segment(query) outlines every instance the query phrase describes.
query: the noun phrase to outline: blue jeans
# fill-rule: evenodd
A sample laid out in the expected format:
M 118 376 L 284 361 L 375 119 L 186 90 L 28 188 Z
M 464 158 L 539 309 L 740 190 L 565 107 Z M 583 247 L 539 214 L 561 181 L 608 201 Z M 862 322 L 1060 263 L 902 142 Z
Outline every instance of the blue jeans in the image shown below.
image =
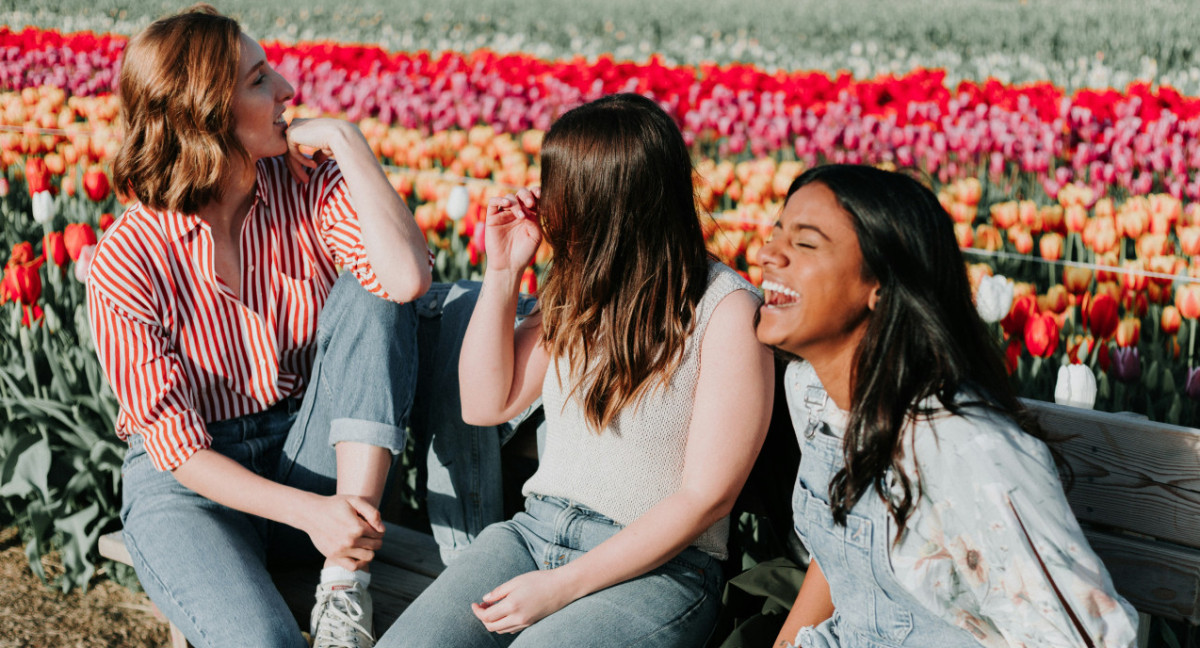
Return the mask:
M 303 648 L 306 644 L 296 622 L 267 571 L 268 563 L 320 562 L 321 557 L 304 532 L 222 506 L 184 487 L 170 473 L 154 470 L 139 435 L 134 436 L 124 462 L 122 519 L 126 541 L 139 579 L 150 597 L 196 648 L 239 646 Z M 402 452 L 416 383 L 417 319 L 413 306 L 395 304 L 370 295 L 348 273 L 337 281 L 319 318 L 316 361 L 303 399 L 288 399 L 263 412 L 208 424 L 213 449 L 269 479 L 321 495 L 336 491 L 336 458 L 333 443 L 353 440 Z
M 417 457 L 425 457 L 426 499 L 432 532 L 439 546 L 443 562 L 449 564 L 490 524 L 504 519 L 502 496 L 500 449 L 530 413 L 540 406 L 540 402 L 508 423 L 500 426 L 473 426 L 462 421 L 458 369 L 462 340 L 478 297 L 480 282 L 461 281 L 453 284 L 434 284 L 426 294 L 414 302 L 419 321 L 418 335 L 420 375 L 417 384 L 411 423 Z M 518 321 L 532 312 L 536 299 L 523 295 L 518 301 Z
M 602 515 L 555 497 L 534 496 L 527 498 L 525 511 L 509 521 L 490 525 L 403 614 L 379 641 L 378 648 L 506 646 L 523 647 L 701 647 L 709 636 L 720 605 L 721 566 L 714 558 L 691 546 L 652 572 L 580 598 L 517 634 L 490 634 L 472 612 L 469 603 L 480 601 L 485 593 L 519 574 L 566 565 L 617 533 L 622 527 Z

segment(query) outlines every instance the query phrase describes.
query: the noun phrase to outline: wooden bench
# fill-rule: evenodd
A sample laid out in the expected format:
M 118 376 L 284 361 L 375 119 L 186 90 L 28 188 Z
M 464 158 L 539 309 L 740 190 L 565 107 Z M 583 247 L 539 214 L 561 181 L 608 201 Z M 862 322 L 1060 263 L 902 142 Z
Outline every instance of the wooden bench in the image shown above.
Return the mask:
M 1075 482 L 1067 497 L 1090 543 L 1109 569 L 1116 587 L 1140 612 L 1195 625 L 1200 624 L 1200 429 L 1158 423 L 1136 416 L 1097 412 L 1038 402 L 1028 402 L 1047 431 L 1068 438 L 1060 447 L 1074 472 Z M 1149 630 L 1143 616 L 1143 639 Z
M 1060 448 L 1074 472 L 1075 482 L 1067 497 L 1091 544 L 1108 567 L 1116 587 L 1141 613 L 1200 625 L 1200 429 L 1156 423 L 1134 416 L 1111 414 L 1031 401 L 1029 405 L 1049 433 L 1066 438 Z M 385 629 L 444 568 L 432 536 L 389 523 L 384 545 L 373 566 L 372 589 L 378 629 Z M 790 531 L 790 487 L 780 490 L 778 484 L 790 484 L 795 474 L 795 442 L 789 425 L 776 420 L 760 461 L 746 495 L 760 500 L 768 491 L 775 500 L 774 513 L 789 521 L 779 527 Z M 305 628 L 318 575 L 313 571 L 276 574 L 277 585 Z M 118 531 L 100 538 L 100 552 L 104 557 L 128 564 L 130 560 Z M 179 631 L 172 626 L 173 647 L 183 648 L 187 645 Z M 1139 646 L 1147 646 L 1149 628 L 1144 615 Z

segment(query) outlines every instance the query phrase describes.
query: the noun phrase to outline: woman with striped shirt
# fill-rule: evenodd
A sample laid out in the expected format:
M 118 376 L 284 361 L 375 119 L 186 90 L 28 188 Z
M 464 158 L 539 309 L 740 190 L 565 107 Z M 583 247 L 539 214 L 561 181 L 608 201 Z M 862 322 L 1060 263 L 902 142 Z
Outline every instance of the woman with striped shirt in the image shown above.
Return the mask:
M 283 112 L 294 91 L 268 64 L 261 47 L 208 5 L 199 6 L 156 22 L 132 40 L 124 54 L 119 88 L 126 135 L 113 169 L 117 186 L 137 198 L 99 244 L 88 282 L 89 313 L 101 365 L 121 404 L 116 433 L 130 444 L 123 472 L 125 538 L 144 589 L 194 646 L 305 646 L 300 630 L 267 573 L 267 561 L 325 557 L 312 620 L 316 646 L 368 646 L 372 643 L 368 566 L 383 537 L 378 507 L 392 457 L 402 449 L 415 380 L 415 314 L 408 304 L 430 286 L 429 254 L 422 234 L 356 127 L 342 120 L 283 120 Z M 301 145 L 318 151 L 314 160 L 300 153 Z

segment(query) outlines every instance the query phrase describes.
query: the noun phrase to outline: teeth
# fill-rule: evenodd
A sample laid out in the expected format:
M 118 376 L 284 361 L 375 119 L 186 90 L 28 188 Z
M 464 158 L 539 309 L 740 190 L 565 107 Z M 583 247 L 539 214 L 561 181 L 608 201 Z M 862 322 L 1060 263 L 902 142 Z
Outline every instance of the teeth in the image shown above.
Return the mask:
M 795 291 L 781 284 L 768 280 L 764 280 L 761 285 L 763 290 L 781 294 L 795 299 L 799 299 L 799 294 Z

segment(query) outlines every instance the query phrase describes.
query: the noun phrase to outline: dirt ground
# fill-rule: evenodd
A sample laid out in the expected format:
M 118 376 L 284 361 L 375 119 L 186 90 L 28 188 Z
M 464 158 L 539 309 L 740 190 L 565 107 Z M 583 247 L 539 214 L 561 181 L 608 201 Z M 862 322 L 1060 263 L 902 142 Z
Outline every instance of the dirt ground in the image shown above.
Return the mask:
M 0 648 L 90 648 L 94 647 L 155 648 L 169 645 L 167 624 L 155 618 L 149 600 L 144 594 L 134 593 L 102 576 L 98 577 L 86 593 L 75 591 L 65 594 L 40 582 L 29 568 L 17 530 L 13 527 L 0 530 Z M 52 577 L 62 572 L 55 555 L 43 560 L 47 576 Z

